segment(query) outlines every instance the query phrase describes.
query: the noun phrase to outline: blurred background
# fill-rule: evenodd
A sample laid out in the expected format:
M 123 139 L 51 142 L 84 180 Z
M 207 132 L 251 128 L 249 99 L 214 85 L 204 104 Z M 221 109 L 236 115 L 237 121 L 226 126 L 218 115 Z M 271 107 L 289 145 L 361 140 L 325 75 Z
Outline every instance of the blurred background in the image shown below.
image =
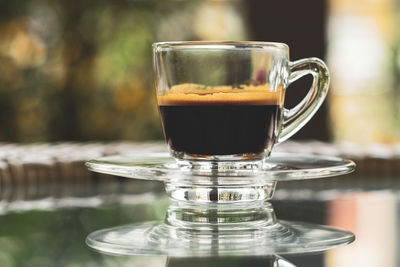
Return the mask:
M 151 43 L 158 41 L 185 40 L 253 40 L 285 42 L 291 47 L 291 60 L 314 56 L 322 58 L 327 61 L 332 76 L 331 91 L 327 101 L 317 115 L 295 138 L 328 141 L 350 141 L 360 143 L 376 142 L 391 143 L 399 141 L 400 133 L 400 86 L 400 36 L 395 30 L 400 22 L 398 0 L 311 0 L 306 2 L 294 1 L 245 1 L 233 0 L 219 1 L 95 0 L 75 1 L 26 0 L 24 1 L 0 1 L 0 142 L 90 141 L 132 140 L 137 141 L 163 139 L 156 106 L 152 77 Z M 304 96 L 310 86 L 311 78 L 305 78 L 290 87 L 287 96 L 286 106 L 291 107 Z
M 353 231 L 357 236 L 356 242 L 350 246 L 322 254 L 293 258 L 301 266 L 361 266 L 365 267 L 400 266 L 400 178 L 400 31 L 400 0 L 319 0 L 297 1 L 221 0 L 96 0 L 67 1 L 36 0 L 0 1 L 0 266 L 166 266 L 165 259 L 116 257 L 102 255 L 88 249 L 84 242 L 85 237 L 94 230 L 129 223 L 163 219 L 169 201 L 161 193 L 163 185 L 88 172 L 83 163 L 90 158 L 134 151 L 140 153 L 165 149 L 161 142 L 138 143 L 121 141 L 150 141 L 163 139 L 155 98 L 152 73 L 152 43 L 158 41 L 191 40 L 251 40 L 283 42 L 289 44 L 291 60 L 314 56 L 326 60 L 331 72 L 331 88 L 327 100 L 311 121 L 291 139 L 316 140 L 335 143 L 335 145 L 317 142 L 284 142 L 289 152 L 321 153 L 351 158 L 357 162 L 357 171 L 351 176 L 279 184 L 274 203 L 279 218 L 337 226 Z M 304 97 L 311 84 L 311 77 L 305 77 L 288 88 L 285 106 L 292 107 Z M 43 142 L 74 141 L 47 144 Z

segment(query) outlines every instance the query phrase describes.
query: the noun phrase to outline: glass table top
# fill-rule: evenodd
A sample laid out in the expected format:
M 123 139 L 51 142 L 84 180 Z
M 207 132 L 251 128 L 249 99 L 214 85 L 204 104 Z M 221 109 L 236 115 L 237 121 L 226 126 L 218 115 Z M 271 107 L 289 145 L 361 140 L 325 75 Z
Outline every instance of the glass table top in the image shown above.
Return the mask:
M 260 266 L 272 266 L 277 258 L 259 257 L 185 258 L 122 256 L 105 255 L 90 249 L 85 243 L 86 236 L 95 230 L 127 224 L 149 221 L 162 221 L 170 201 L 162 190 L 162 183 L 122 179 L 83 188 L 79 184 L 53 184 L 58 194 L 42 194 L 40 198 L 31 199 L 27 193 L 28 187 L 2 188 L 3 196 L 0 207 L 0 266 L 155 266 Z M 348 246 L 317 254 L 284 256 L 285 262 L 278 266 L 290 266 L 289 261 L 295 266 L 342 266 L 399 266 L 400 258 L 397 252 L 400 248 L 400 188 L 396 177 L 362 177 L 348 176 L 309 181 L 290 182 L 278 184 L 276 194 L 272 202 L 279 219 L 322 224 L 346 229 L 355 233 L 356 241 Z M 8 199 L 4 198 L 4 191 L 8 192 Z

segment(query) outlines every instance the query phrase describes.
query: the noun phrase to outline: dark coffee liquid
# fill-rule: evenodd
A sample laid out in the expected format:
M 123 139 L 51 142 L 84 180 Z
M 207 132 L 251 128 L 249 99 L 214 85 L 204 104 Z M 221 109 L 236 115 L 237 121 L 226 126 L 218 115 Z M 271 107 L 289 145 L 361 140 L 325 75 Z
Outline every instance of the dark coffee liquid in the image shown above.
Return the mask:
M 277 125 L 280 117 L 280 106 L 276 105 L 250 105 L 244 102 L 231 105 L 228 102 L 221 105 L 160 105 L 160 112 L 166 139 L 171 148 L 178 152 L 184 152 L 188 154 L 211 155 L 221 155 L 244 154 L 259 153 L 272 146 L 275 141 Z

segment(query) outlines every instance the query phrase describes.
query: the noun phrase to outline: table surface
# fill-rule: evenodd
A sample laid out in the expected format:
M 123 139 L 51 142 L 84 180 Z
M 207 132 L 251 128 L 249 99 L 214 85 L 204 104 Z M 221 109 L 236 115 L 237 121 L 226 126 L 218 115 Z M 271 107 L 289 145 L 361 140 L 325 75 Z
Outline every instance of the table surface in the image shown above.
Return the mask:
M 0 266 L 167 266 L 186 266 L 189 260 L 195 266 L 245 266 L 251 261 L 253 266 L 266 266 L 268 259 L 256 258 L 192 259 L 181 260 L 162 257 L 120 257 L 101 254 L 88 248 L 84 242 L 87 235 L 96 230 L 121 225 L 150 220 L 162 220 L 169 202 L 159 184 L 130 180 L 122 180 L 103 185 L 108 191 L 87 192 L 79 196 L 50 197 L 33 200 L 17 200 L 10 202 L 3 201 L 0 219 Z M 310 255 L 293 255 L 284 257 L 297 266 L 364 266 L 400 266 L 400 260 L 398 255 L 400 240 L 399 214 L 400 192 L 397 186 L 376 190 L 369 188 L 351 187 L 351 181 L 345 181 L 349 187 L 337 190 L 333 188 L 321 189 L 324 183 L 323 179 L 313 181 L 318 190 L 306 184 L 297 183 L 297 189 L 292 189 L 290 183 L 279 185 L 273 203 L 279 219 L 302 221 L 330 225 L 353 231 L 356 235 L 356 241 L 351 245 L 322 253 Z M 123 193 L 117 188 L 126 188 Z M 353 179 L 350 175 L 343 180 Z M 64 187 L 63 190 L 70 185 L 58 185 Z M 135 188 L 144 189 L 135 192 Z M 110 188 L 114 188 L 114 192 L 110 192 Z
M 169 201 L 165 194 L 161 183 L 121 178 L 109 178 L 102 177 L 85 184 L 80 181 L 60 180 L 55 179 L 50 183 L 1 183 L 0 198 L 0 267 L 17 266 L 144 266 L 223 266 L 272 266 L 268 258 L 240 257 L 182 259 L 162 257 L 118 256 L 101 254 L 89 248 L 85 243 L 86 236 L 95 230 L 127 224 L 152 220 L 161 221 L 164 217 Z M 393 174 L 371 175 L 354 174 L 344 176 L 314 180 L 279 183 L 273 202 L 278 219 L 300 221 L 335 226 L 354 232 L 357 240 L 351 245 L 316 254 L 282 256 L 298 267 L 330 266 L 391 267 L 400 266 L 400 221 L 400 178 Z

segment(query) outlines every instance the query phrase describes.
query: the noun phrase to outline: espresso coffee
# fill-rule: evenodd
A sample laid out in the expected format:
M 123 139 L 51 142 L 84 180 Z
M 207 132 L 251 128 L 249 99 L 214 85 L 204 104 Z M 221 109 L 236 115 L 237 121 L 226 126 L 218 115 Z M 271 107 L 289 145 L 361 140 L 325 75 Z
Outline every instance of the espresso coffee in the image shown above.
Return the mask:
M 159 97 L 159 106 L 165 137 L 171 149 L 175 151 L 193 155 L 249 155 L 257 155 L 265 150 L 271 148 L 275 142 L 281 114 L 281 106 L 278 100 L 279 93 L 270 93 L 265 90 L 261 92 L 248 90 L 229 90 L 231 91 L 211 90 L 204 90 L 195 92 L 173 93 Z

